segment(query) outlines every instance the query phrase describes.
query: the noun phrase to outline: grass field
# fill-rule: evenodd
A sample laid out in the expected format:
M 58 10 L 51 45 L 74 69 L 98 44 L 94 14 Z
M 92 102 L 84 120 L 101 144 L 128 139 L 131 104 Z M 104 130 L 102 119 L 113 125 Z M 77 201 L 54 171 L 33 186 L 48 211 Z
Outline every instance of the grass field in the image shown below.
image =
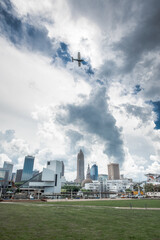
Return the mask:
M 130 210 L 106 208 L 108 202 L 113 203 L 118 205 L 124 202 L 127 207 L 128 201 L 93 201 L 94 202 L 82 202 L 85 206 L 75 206 L 73 201 L 70 203 L 74 206 L 68 204 L 68 206 L 61 205 L 60 203 L 48 204 L 24 204 L 0 204 L 0 240 L 64 240 L 72 240 L 70 239 L 79 240 L 101 240 L 106 239 L 111 240 L 118 239 L 122 240 L 135 239 L 141 240 L 145 239 L 152 240 L 160 240 L 160 230 L 159 226 L 160 216 L 160 211 L 155 211 L 145 209 L 141 210 L 129 209 Z M 159 206 L 157 201 L 151 200 L 153 205 Z M 137 205 L 141 201 L 145 200 L 138 200 Z
M 89 201 L 74 201 L 56 202 L 52 202 L 48 204 L 67 205 L 76 205 L 91 206 L 89 205 L 96 206 L 102 206 L 119 207 L 131 207 L 148 208 L 160 208 L 160 200 L 152 199 L 137 199 L 133 200 L 113 200 Z

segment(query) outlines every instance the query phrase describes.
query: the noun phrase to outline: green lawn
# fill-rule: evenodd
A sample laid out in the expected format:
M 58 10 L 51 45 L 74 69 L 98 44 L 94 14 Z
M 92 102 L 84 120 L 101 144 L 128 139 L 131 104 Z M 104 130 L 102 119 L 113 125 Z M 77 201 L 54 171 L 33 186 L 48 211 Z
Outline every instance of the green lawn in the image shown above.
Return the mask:
M 114 200 L 90 201 L 74 201 L 56 202 L 52 202 L 48 204 L 63 205 L 73 205 L 94 206 L 104 206 L 121 207 L 131 207 L 154 208 L 160 208 L 160 199 L 137 199 L 133 200 Z
M 6 204 L 0 203 L 0 239 L 5 240 L 66 240 L 77 240 L 99 240 L 107 239 L 110 240 L 119 239 L 124 240 L 133 239 L 144 240 L 142 239 L 160 240 L 160 234 L 159 222 L 160 218 L 160 211 L 145 210 L 133 210 L 135 209 L 128 210 L 105 208 L 103 200 L 102 204 L 95 202 L 102 207 L 97 207 L 94 202 L 90 203 L 90 206 L 81 206 L 77 207 L 52 204 Z

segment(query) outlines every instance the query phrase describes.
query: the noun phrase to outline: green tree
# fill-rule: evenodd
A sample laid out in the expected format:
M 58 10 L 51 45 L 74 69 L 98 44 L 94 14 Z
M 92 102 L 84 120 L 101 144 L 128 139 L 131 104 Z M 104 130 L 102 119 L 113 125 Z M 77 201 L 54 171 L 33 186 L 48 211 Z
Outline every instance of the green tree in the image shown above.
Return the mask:
M 153 184 L 146 184 L 145 187 L 145 192 L 154 192 L 154 188 Z
M 72 191 L 73 192 L 77 192 L 82 188 L 79 186 L 63 186 L 61 189 L 62 191 L 65 190 L 67 190 L 65 191 L 70 193 Z

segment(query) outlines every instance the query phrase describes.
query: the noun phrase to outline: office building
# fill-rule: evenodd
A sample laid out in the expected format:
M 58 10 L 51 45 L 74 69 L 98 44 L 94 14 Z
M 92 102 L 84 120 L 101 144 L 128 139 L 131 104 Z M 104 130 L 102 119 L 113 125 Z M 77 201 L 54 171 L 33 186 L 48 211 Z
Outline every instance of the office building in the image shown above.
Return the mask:
M 12 177 L 11 181 L 15 182 L 16 177 L 16 173 L 12 173 Z
M 111 163 L 109 164 L 108 165 L 108 180 L 119 180 L 120 179 L 119 164 L 115 163 Z
M 81 149 L 77 156 L 77 177 L 75 181 L 75 182 L 79 183 L 83 183 L 82 182 L 84 179 L 84 155 L 82 151 Z
M 98 166 L 95 164 L 91 167 L 90 172 L 90 176 L 92 180 L 98 180 Z
M 16 173 L 16 177 L 15 182 L 21 182 L 23 169 L 18 169 Z
M 99 174 L 98 176 L 98 180 L 99 182 L 103 182 L 103 181 L 108 179 L 108 175 L 104 174 Z
M 7 186 L 8 184 L 8 180 L 9 176 L 8 178 L 9 174 L 9 170 L 5 170 L 4 168 L 0 168 L 0 186 Z
M 84 189 L 89 190 L 96 191 L 100 191 L 101 188 L 101 192 L 113 192 L 111 193 L 125 192 L 127 188 L 128 189 L 133 190 L 133 185 L 134 187 L 133 181 L 132 183 L 131 179 L 115 180 L 111 180 L 103 179 L 103 181 L 102 182 L 96 181 L 91 182 L 93 183 L 86 183 Z
M 13 164 L 10 162 L 4 161 L 3 168 L 4 169 L 9 171 L 8 177 L 8 181 L 11 181 L 12 177 Z
M 29 156 L 29 155 L 25 157 L 24 165 L 23 170 L 22 177 L 22 181 L 24 181 L 28 180 L 33 176 L 33 172 L 34 158 L 33 156 Z
M 40 173 L 39 172 L 38 170 L 34 170 L 33 172 L 33 176 L 35 176 Z

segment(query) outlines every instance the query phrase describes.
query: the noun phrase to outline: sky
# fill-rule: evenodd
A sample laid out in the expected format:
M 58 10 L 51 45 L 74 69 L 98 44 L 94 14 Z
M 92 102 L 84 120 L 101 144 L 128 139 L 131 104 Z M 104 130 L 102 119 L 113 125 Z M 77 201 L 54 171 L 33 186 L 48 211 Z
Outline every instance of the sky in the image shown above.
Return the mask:
M 160 173 L 160 27 L 160 0 L 83 0 L 79 1 L 71 0 L 0 0 L 0 118 L 0 168 L 4 161 L 12 161 L 14 165 L 14 170 L 23 168 L 24 158 L 27 154 L 35 156 L 34 168 L 41 171 L 48 160 L 63 160 L 65 165 L 65 176 L 68 181 L 76 179 L 77 154 L 81 148 L 84 153 L 85 163 L 85 176 L 87 169 L 87 165 L 97 163 L 99 174 L 107 174 L 107 165 L 111 162 L 119 163 L 121 174 L 136 181 L 146 180 L 145 173 Z M 79 51 L 83 60 L 81 68 L 77 63 L 70 61 L 72 57 L 76 58 Z

